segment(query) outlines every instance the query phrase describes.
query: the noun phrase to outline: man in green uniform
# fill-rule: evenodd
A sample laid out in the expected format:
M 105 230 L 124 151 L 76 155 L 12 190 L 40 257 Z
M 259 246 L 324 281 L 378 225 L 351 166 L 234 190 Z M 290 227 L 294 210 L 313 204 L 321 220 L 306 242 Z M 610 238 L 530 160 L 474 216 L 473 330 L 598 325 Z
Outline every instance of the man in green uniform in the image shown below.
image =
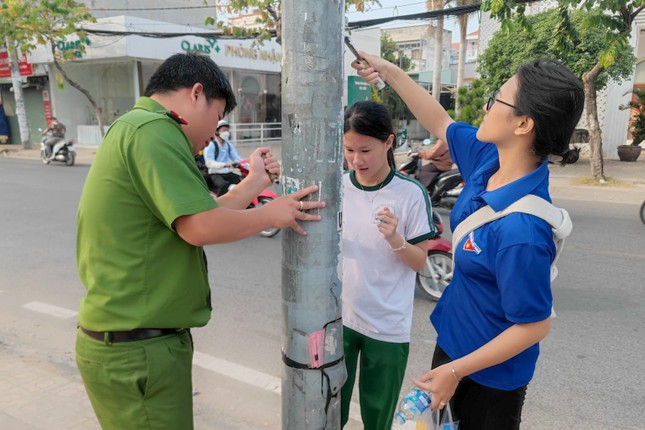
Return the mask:
M 304 211 L 325 206 L 323 202 L 299 202 L 304 197 L 318 190 L 310 187 L 276 200 L 258 209 L 244 210 L 256 195 L 270 185 L 269 173 L 279 173 L 279 165 L 267 148 L 259 148 L 250 156 L 251 174 L 233 190 L 215 201 L 195 163 L 194 155 L 204 148 L 214 133 L 214 125 L 236 106 L 234 95 L 224 74 L 209 57 L 193 53 L 174 55 L 165 61 L 152 76 L 145 92 L 131 111 L 121 117 L 111 126 L 101 144 L 86 180 L 78 210 L 77 259 L 80 276 L 88 295 L 81 301 L 76 348 L 76 360 L 89 397 L 103 429 L 193 429 L 191 369 L 193 350 L 189 329 L 206 325 L 211 315 L 210 291 L 203 245 L 241 240 L 270 227 L 292 228 L 299 233 L 305 233 L 296 221 L 313 221 L 321 219 Z

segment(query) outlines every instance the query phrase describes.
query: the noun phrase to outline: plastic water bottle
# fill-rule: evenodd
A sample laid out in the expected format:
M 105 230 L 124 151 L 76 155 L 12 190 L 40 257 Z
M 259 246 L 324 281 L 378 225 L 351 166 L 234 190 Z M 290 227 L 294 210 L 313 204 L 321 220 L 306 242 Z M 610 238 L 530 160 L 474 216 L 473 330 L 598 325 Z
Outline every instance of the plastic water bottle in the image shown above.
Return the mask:
M 409 420 L 415 419 L 419 417 L 429 408 L 431 401 L 430 393 L 427 392 L 415 387 L 407 394 L 403 397 L 399 404 L 398 410 L 394 413 L 394 419 L 397 423 L 402 424 Z

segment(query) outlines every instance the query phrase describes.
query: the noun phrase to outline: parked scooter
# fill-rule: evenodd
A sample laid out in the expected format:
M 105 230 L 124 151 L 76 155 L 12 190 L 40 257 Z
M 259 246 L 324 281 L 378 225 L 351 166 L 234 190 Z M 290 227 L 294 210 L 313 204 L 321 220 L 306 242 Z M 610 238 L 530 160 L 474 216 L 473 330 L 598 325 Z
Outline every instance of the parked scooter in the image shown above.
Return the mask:
M 451 209 L 460 193 L 463 188 L 463 181 L 460 173 L 458 169 L 453 169 L 448 171 L 438 174 L 432 181 L 427 188 L 431 202 L 434 207 L 445 207 Z M 398 170 L 410 176 L 416 178 L 422 164 L 422 161 L 417 152 L 413 152 L 408 153 L 408 159 L 399 166 Z
M 439 300 L 445 289 L 451 281 L 453 275 L 452 246 L 451 242 L 440 235 L 444 232 L 442 219 L 438 212 L 433 210 L 433 221 L 439 230 L 439 234 L 434 238 L 429 240 L 428 247 L 428 252 L 425 267 L 417 273 L 416 283 L 422 289 L 435 301 Z
M 640 211 L 640 218 L 643 224 L 645 224 L 645 201 L 641 204 Z
M 75 162 L 76 154 L 73 140 L 70 139 L 65 141 L 61 146 L 57 143 L 51 147 L 46 143 L 51 136 L 47 134 L 42 137 L 41 142 L 40 156 L 41 160 L 44 164 L 50 164 L 51 161 L 58 161 L 63 162 L 68 166 L 73 166 Z M 59 146 L 54 157 L 51 157 L 51 151 L 57 146 Z M 39 131 L 43 131 L 40 128 Z

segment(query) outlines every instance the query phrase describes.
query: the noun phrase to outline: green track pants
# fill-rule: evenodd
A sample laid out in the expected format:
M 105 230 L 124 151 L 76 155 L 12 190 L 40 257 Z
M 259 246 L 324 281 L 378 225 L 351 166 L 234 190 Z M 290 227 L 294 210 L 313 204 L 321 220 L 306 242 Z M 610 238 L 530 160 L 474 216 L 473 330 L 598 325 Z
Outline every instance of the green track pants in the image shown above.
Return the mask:
M 359 394 L 362 419 L 366 430 L 391 430 L 393 416 L 397 405 L 404 376 L 409 352 L 409 343 L 393 343 L 380 341 L 372 339 L 346 327 L 343 328 L 345 360 L 348 378 L 341 390 L 341 423 L 344 427 L 349 418 L 349 409 L 358 365 L 359 367 Z

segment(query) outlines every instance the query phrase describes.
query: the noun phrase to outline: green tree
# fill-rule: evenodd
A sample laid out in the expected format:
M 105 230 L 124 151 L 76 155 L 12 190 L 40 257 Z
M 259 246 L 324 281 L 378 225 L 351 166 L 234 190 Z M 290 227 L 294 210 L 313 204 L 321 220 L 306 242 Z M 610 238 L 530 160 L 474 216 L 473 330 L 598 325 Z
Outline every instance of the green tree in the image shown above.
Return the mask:
M 228 13 L 237 13 L 256 10 L 259 14 L 257 21 L 261 26 L 260 30 L 251 30 L 238 27 L 230 26 L 226 23 L 216 21 L 215 17 L 207 17 L 205 20 L 206 25 L 215 25 L 226 34 L 238 37 L 256 37 L 259 41 L 270 40 L 275 31 L 277 43 L 281 43 L 281 0 L 229 0 L 226 6 L 219 8 L 219 13 L 226 11 Z M 353 5 L 360 12 L 364 11 L 366 4 L 375 4 L 380 5 L 380 0 L 346 0 L 345 5 L 346 10 Z
M 632 134 L 632 145 L 637 146 L 642 142 L 645 141 L 645 90 L 635 89 L 631 92 L 635 97 L 623 106 L 619 106 L 621 110 L 630 109 L 632 121 L 631 123 L 630 130 Z
M 399 95 L 388 86 L 381 91 L 379 102 L 383 103 L 388 107 L 393 119 L 397 121 L 399 126 L 402 123 L 408 124 L 413 117 L 410 111 Z M 411 63 L 411 59 L 399 51 L 396 44 L 387 33 L 381 31 L 381 57 L 395 64 L 398 64 L 405 71 L 409 70 Z
M 95 110 L 101 133 L 103 133 L 103 127 L 99 107 L 89 92 L 78 83 L 70 78 L 62 66 L 63 63 L 75 57 L 84 51 L 84 44 L 80 43 L 78 49 L 61 51 L 57 47 L 59 42 L 64 42 L 69 36 L 76 35 L 79 40 L 86 40 L 86 35 L 80 28 L 82 24 L 95 21 L 86 6 L 73 0 L 4 0 L 0 6 L 0 36 L 18 46 L 22 52 L 29 53 L 39 45 L 50 46 L 54 65 L 57 71 L 56 79 L 60 88 L 66 82 L 83 93 Z
M 472 80 L 469 86 L 462 86 L 457 89 L 457 102 L 461 108 L 459 112 L 449 112 L 457 121 L 469 123 L 477 128 L 483 120 L 484 114 L 484 105 L 487 99 L 488 91 L 486 86 L 483 81 L 479 79 Z
M 585 108 L 590 137 L 589 143 L 591 154 L 591 175 L 600 182 L 605 182 L 601 135 L 597 110 L 597 93 L 600 76 L 614 65 L 625 51 L 631 49 L 629 42 L 633 20 L 645 7 L 645 0 L 557 0 L 557 23 L 551 30 L 553 41 L 563 52 L 573 51 L 586 42 L 579 33 L 583 29 L 588 29 L 603 36 L 604 42 L 602 49 L 594 54 L 587 54 L 592 64 L 581 74 L 585 92 Z M 525 12 L 525 5 L 516 0 L 483 0 L 482 10 L 490 12 L 492 16 L 500 20 L 504 31 L 508 32 L 519 26 L 530 28 Z M 586 15 L 577 27 L 571 15 L 578 9 L 589 11 L 599 11 L 603 13 L 591 13 Z
M 401 69 L 405 71 L 409 70 L 411 66 L 412 60 L 404 54 L 398 50 L 397 44 L 392 39 L 385 31 L 381 31 L 380 42 L 381 40 L 381 57 L 391 62 L 391 63 L 398 64 Z
M 499 88 L 525 60 L 545 56 L 559 59 L 575 74 L 581 77 L 585 72 L 593 67 L 599 54 L 607 47 L 608 41 L 604 34 L 586 25 L 586 21 L 596 15 L 602 15 L 600 11 L 589 12 L 581 10 L 572 11 L 571 24 L 579 39 L 579 43 L 569 49 L 564 49 L 553 39 L 553 30 L 560 20 L 559 13 L 556 9 L 526 17 L 527 27 L 515 27 L 506 32 L 497 32 L 491 40 L 486 51 L 480 55 L 478 70 L 490 91 Z M 635 59 L 631 47 L 626 46 L 617 51 L 615 61 L 598 75 L 595 87 L 599 90 L 605 88 L 610 78 L 619 81 L 629 77 L 632 71 Z

